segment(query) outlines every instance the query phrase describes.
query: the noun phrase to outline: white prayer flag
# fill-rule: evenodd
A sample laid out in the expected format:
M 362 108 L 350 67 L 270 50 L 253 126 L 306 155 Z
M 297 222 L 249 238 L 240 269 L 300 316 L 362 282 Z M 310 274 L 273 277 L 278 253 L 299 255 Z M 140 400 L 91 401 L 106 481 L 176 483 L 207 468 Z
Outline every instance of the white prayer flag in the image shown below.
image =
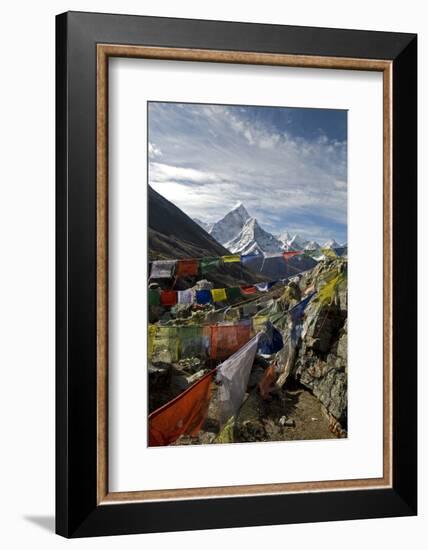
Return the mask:
M 232 416 L 237 414 L 244 398 L 248 383 L 257 348 L 260 334 L 258 334 L 234 354 L 222 363 L 218 368 L 217 379 L 221 384 L 218 391 L 218 398 L 220 406 L 220 420 L 223 424 Z
M 192 289 L 189 289 L 181 291 L 177 291 L 178 299 L 178 304 L 192 304 L 194 301 L 194 293 Z
M 176 263 L 176 260 L 156 260 L 158 261 L 153 261 L 150 276 L 151 279 L 160 278 L 172 278 Z

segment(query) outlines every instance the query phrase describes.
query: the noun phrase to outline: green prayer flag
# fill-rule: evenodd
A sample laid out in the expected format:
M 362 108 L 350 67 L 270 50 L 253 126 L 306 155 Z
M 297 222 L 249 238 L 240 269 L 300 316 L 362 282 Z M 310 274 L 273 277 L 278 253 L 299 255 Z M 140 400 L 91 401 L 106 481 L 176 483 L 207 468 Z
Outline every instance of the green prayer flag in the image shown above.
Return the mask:
M 231 287 L 226 289 L 227 297 L 229 301 L 242 298 L 240 287 Z
M 202 275 L 203 275 L 207 273 L 220 266 L 220 262 L 219 258 L 213 258 L 205 257 L 207 258 L 202 258 L 200 262 L 200 267 Z
M 149 301 L 149 306 L 155 306 L 160 305 L 160 294 L 158 290 L 153 289 L 149 289 L 149 295 L 148 293 Z

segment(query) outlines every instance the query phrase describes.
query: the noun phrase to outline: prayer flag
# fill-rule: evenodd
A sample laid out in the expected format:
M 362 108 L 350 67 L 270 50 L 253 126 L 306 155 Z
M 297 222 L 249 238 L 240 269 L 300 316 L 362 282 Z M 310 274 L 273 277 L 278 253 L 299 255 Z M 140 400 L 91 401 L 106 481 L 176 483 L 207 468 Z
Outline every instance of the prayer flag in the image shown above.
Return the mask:
M 198 261 L 194 259 L 188 259 L 184 260 L 180 259 L 177 263 L 176 273 L 176 277 L 197 276 L 198 274 Z
M 320 250 L 321 252 L 326 258 L 333 259 L 337 258 L 337 256 L 333 249 L 327 248 L 321 248 Z
M 203 338 L 203 330 L 201 326 L 197 325 L 186 325 L 184 326 L 177 327 L 177 335 L 179 343 L 180 358 L 197 357 L 201 357 L 205 356 L 207 347 Z
M 277 281 L 273 281 L 271 282 L 267 282 L 259 283 L 255 285 L 257 289 L 258 290 L 264 292 L 268 291 L 271 288 L 275 285 Z
M 178 303 L 179 304 L 192 304 L 194 301 L 194 291 L 191 289 L 187 289 L 182 291 L 177 291 Z
M 150 276 L 151 279 L 160 278 L 170 278 L 173 276 L 176 263 L 176 260 L 158 260 L 154 261 L 153 260 Z
M 149 325 L 149 356 L 150 354 L 154 363 L 158 362 L 171 363 L 178 361 L 179 357 L 179 342 L 177 334 L 177 328 L 172 326 L 165 326 L 155 325 L 154 328 L 150 328 L 154 325 Z
M 258 254 L 251 253 L 246 255 L 241 255 L 241 263 L 245 266 L 249 267 L 250 269 L 254 269 L 256 264 L 260 264 L 263 259 L 263 256 Z
M 221 383 L 218 390 L 218 394 L 220 417 L 221 422 L 225 422 L 232 416 L 236 416 L 241 406 L 247 387 L 257 348 L 259 336 L 257 335 L 249 341 L 238 351 L 221 364 L 218 368 L 217 380 Z
M 211 291 L 212 297 L 214 302 L 219 302 L 226 301 L 227 299 L 226 291 L 223 287 L 222 289 L 212 289 Z
M 231 287 L 226 289 L 227 297 L 229 301 L 233 301 L 237 299 L 241 298 L 241 292 L 239 287 Z
M 210 358 L 214 360 L 222 360 L 232 355 L 249 341 L 251 336 L 251 325 L 248 323 L 236 324 L 214 325 L 210 326 Z
M 307 297 L 301 301 L 291 309 L 288 312 L 290 316 L 292 323 L 292 327 L 290 335 L 292 344 L 296 345 L 298 340 L 300 337 L 302 332 L 303 326 L 302 320 L 305 309 L 309 302 L 315 294 L 315 291 Z
M 244 295 L 251 295 L 256 293 L 257 292 L 257 288 L 253 285 L 244 285 L 240 287 L 241 293 Z
M 196 293 L 196 300 L 198 304 L 206 304 L 211 303 L 212 299 L 211 292 L 210 290 L 197 290 Z
M 241 261 L 240 256 L 241 255 L 225 255 L 227 256 L 222 256 L 222 259 L 223 263 L 232 263 L 239 262 Z
M 157 326 L 155 325 L 149 324 L 148 331 L 148 359 L 151 360 L 153 356 L 154 348 L 154 342 L 157 330 Z
M 153 289 L 149 289 L 148 293 L 149 305 L 150 306 L 156 306 L 160 305 L 160 294 L 159 290 Z
M 283 252 L 283 256 L 286 261 L 292 257 L 303 254 L 303 251 L 289 251 L 287 252 Z
M 233 416 L 226 422 L 226 423 L 221 431 L 218 435 L 215 440 L 215 443 L 233 443 L 234 441 L 234 422 L 235 420 Z
M 207 257 L 201 259 L 200 264 L 201 274 L 204 275 L 208 273 L 214 269 L 218 268 L 220 264 L 220 262 L 219 258 L 211 258 Z
M 256 333 L 260 332 L 260 331 L 264 330 L 266 324 L 269 320 L 269 316 L 265 314 L 260 314 L 259 312 L 259 314 L 252 318 L 253 331 Z
M 149 446 L 162 446 L 169 445 L 174 442 L 183 434 L 194 436 L 199 432 L 206 417 L 208 410 L 211 393 L 211 384 L 214 372 L 212 371 L 208 373 L 173 400 L 153 412 L 149 416 Z
M 162 290 L 160 297 L 161 305 L 164 306 L 172 306 L 176 304 L 177 302 L 177 291 L 171 290 Z
M 263 333 L 261 333 L 258 350 L 259 353 L 265 355 L 271 355 L 280 351 L 283 347 L 283 339 L 281 334 L 278 329 L 273 326 L 271 322 L 267 322 Z
M 318 300 L 322 303 L 327 303 L 327 302 L 331 303 L 336 291 L 337 286 L 345 279 L 345 273 L 339 273 L 325 285 L 319 290 L 318 296 Z
M 243 314 L 245 317 L 249 317 L 255 315 L 258 311 L 258 307 L 256 303 L 254 302 L 250 302 L 252 303 L 244 304 L 243 307 Z

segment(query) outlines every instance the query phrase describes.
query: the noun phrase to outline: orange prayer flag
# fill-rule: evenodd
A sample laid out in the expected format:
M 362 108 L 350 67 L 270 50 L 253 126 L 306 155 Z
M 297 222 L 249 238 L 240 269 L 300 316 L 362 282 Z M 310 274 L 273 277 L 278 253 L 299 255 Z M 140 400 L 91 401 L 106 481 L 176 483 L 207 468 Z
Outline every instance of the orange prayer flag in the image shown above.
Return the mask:
M 262 378 L 259 383 L 259 388 L 262 399 L 266 399 L 269 395 L 270 390 L 277 377 L 274 365 L 270 365 L 266 370 Z
M 149 446 L 164 446 L 169 445 L 177 440 L 183 434 L 194 436 L 198 433 L 206 417 L 210 400 L 211 392 L 211 383 L 214 372 L 213 370 L 205 375 L 199 380 L 178 396 L 149 415 Z
M 178 260 L 176 268 L 176 277 L 197 276 L 198 274 L 198 261 L 193 259 L 188 260 Z

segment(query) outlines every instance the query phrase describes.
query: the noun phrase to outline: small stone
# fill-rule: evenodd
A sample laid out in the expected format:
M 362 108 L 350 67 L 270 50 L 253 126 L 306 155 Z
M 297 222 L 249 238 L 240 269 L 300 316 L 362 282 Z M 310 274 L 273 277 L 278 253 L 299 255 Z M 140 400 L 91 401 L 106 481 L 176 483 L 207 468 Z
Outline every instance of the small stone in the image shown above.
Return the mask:
M 279 424 L 282 426 L 285 426 L 287 421 L 287 420 L 286 416 L 282 416 L 279 420 Z
M 291 419 L 286 419 L 285 424 L 286 427 L 295 427 L 295 421 Z

